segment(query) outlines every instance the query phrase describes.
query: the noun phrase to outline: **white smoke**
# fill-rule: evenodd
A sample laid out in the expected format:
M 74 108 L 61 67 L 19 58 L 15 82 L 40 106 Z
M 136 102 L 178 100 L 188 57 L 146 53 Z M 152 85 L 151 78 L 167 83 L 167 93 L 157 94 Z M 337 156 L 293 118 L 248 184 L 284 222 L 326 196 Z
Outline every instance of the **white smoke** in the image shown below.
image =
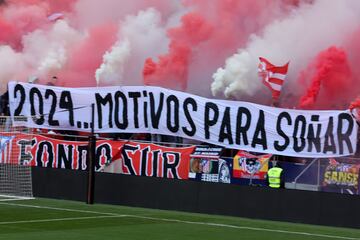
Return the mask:
M 22 52 L 22 57 L 26 63 L 27 66 L 32 69 L 31 74 L 43 78 L 49 78 L 51 74 L 56 74 L 57 71 L 61 70 L 66 63 L 67 57 L 67 53 L 72 45 L 76 43 L 82 39 L 84 34 L 81 33 L 69 26 L 67 22 L 59 19 L 50 29 L 44 29 L 37 30 L 23 37 L 23 42 L 24 48 Z
M 216 73 L 213 74 L 214 81 L 211 86 L 212 91 L 214 95 L 219 91 L 223 92 L 226 98 L 232 98 L 234 95 L 234 91 L 238 92 L 242 92 L 251 93 L 259 85 L 254 81 L 243 81 L 243 79 L 247 79 L 248 77 L 255 78 L 256 72 L 252 66 L 254 60 L 251 56 L 247 51 L 242 51 L 235 54 L 231 57 L 227 59 L 225 64 L 225 68 L 219 68 Z
M 14 51 L 11 47 L 7 46 L 1 46 L 0 44 L 0 64 L 1 68 L 0 75 L 0 90 L 1 92 L 5 92 L 7 88 L 7 82 L 10 80 L 15 80 L 15 75 L 16 73 L 24 71 L 25 67 L 25 63 L 24 62 L 21 54 Z
M 100 67 L 96 70 L 95 75 L 97 86 L 101 83 L 107 85 L 112 85 L 117 83 L 121 83 L 123 80 L 124 65 L 129 57 L 131 51 L 130 42 L 126 39 L 123 41 L 118 41 L 112 48 L 110 52 L 106 52 L 103 58 L 103 62 Z
M 64 47 L 63 46 L 59 46 L 55 48 L 57 49 L 51 49 L 43 60 L 38 68 L 39 73 L 42 75 L 45 73 L 54 73 L 62 68 L 66 61 L 66 51 Z
M 137 81 L 140 83 L 142 78 L 141 74 L 144 62 L 147 57 L 155 56 L 166 50 L 167 42 L 163 42 L 167 40 L 165 28 L 161 24 L 161 16 L 159 12 L 152 8 L 150 8 L 144 11 L 140 11 L 136 16 L 127 16 L 121 25 L 118 35 L 119 40 L 115 43 L 110 52 L 106 52 L 103 58 L 103 62 L 100 67 L 96 70 L 95 76 L 98 85 L 102 85 L 123 84 L 125 80 L 132 84 Z
M 265 57 L 275 65 L 283 65 L 290 60 L 290 67 L 285 87 L 295 81 L 299 73 L 318 52 L 332 45 L 341 45 L 348 34 L 356 30 L 360 25 L 360 1 L 354 0 L 345 1 L 337 0 L 331 1 L 331 5 L 328 0 L 319 0 L 311 4 L 304 4 L 286 18 L 285 19 L 272 22 L 266 27 L 260 36 L 256 35 L 251 36 L 246 48 L 237 50 L 238 52 L 226 60 L 225 68 L 219 68 L 213 76 L 214 81 L 211 86 L 212 93 L 215 95 L 222 93 L 227 97 L 237 98 L 238 99 L 245 95 L 251 96 L 255 94 L 263 85 L 257 75 L 258 57 Z M 292 91 L 296 92 L 298 88 L 292 88 Z

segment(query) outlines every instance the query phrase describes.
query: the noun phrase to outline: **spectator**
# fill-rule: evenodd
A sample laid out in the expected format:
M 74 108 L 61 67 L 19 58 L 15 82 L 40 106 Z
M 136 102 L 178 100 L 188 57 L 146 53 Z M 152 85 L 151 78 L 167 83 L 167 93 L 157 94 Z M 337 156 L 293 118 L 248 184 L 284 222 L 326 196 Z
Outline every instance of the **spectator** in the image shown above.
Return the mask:
M 0 107 L 1 115 L 4 116 L 8 116 L 10 115 L 9 104 L 9 95 L 7 90 L 5 93 L 0 96 Z
M 53 76 L 51 81 L 46 84 L 49 86 L 53 86 L 57 85 L 58 81 L 58 80 L 57 76 Z
M 272 168 L 271 168 L 268 170 L 266 178 L 268 186 L 272 188 L 284 188 L 284 177 L 283 170 L 275 159 L 272 162 Z

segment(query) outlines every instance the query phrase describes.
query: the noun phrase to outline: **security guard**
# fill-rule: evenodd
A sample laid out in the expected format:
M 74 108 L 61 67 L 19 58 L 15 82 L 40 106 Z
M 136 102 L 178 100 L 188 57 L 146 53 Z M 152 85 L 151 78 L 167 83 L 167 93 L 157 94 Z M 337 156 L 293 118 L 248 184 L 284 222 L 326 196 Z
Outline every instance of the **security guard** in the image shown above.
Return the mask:
M 274 188 L 284 188 L 283 171 L 283 169 L 278 165 L 277 161 L 274 160 L 273 162 L 272 160 L 273 166 L 272 168 L 268 170 L 267 175 L 267 180 L 269 187 Z

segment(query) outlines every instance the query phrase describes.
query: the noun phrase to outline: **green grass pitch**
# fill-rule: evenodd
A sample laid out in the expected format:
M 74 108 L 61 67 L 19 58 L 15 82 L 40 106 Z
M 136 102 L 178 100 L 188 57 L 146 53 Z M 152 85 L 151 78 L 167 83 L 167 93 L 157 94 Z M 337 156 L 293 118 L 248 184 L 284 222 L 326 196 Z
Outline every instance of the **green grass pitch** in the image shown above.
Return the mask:
M 245 239 L 254 240 L 274 239 L 279 240 L 300 239 L 298 240 L 317 239 L 360 239 L 360 230 L 310 225 L 248 219 L 242 218 L 168 211 L 98 204 L 90 205 L 79 202 L 44 199 L 34 199 L 35 200 L 0 201 L 0 239 L 9 240 L 21 239 L 26 240 L 52 239 L 81 240 L 130 239 L 153 240 L 165 239 L 184 240 L 188 239 L 205 240 Z

